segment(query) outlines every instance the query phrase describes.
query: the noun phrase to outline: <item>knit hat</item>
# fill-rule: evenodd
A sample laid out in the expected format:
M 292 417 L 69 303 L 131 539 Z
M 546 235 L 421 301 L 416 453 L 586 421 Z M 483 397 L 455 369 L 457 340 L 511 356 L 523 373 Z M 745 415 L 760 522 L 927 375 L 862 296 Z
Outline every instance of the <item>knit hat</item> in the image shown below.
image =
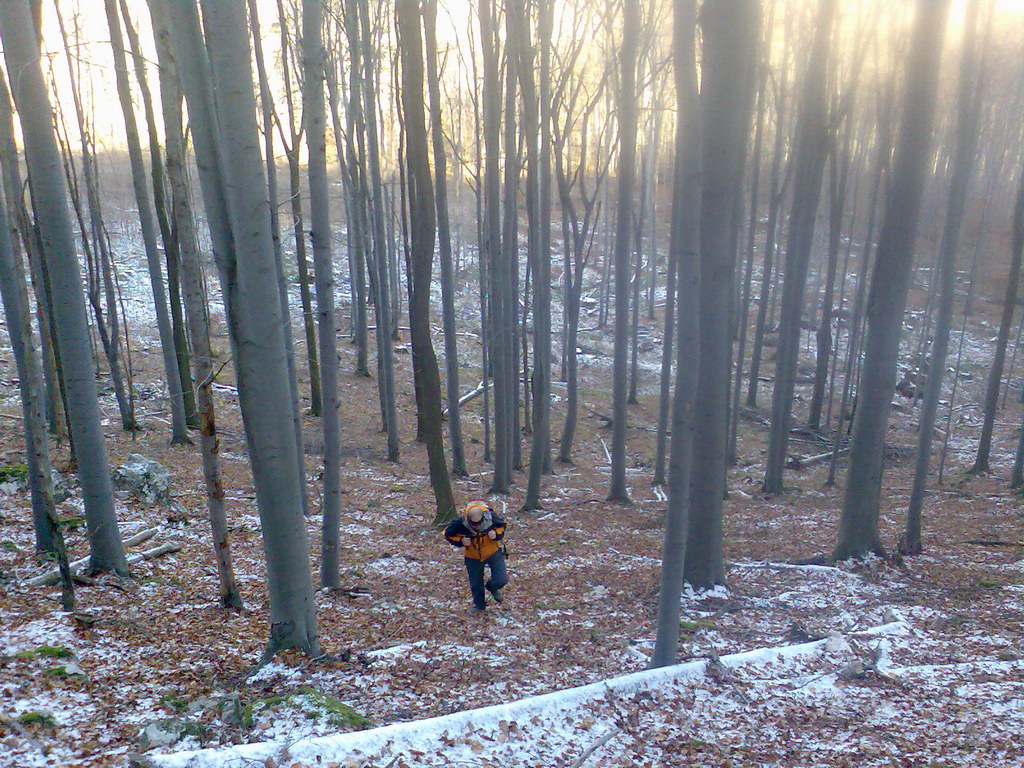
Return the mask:
M 471 511 L 475 510 L 479 510 L 484 516 L 490 508 L 485 501 L 479 500 L 473 500 L 467 504 L 463 512 L 463 516 L 468 519 Z

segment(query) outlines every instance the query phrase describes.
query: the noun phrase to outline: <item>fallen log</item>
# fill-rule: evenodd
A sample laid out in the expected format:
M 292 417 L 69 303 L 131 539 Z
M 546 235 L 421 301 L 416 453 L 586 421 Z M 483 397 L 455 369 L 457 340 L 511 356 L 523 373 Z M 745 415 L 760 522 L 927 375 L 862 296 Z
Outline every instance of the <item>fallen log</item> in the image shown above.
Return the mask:
M 168 554 L 180 551 L 181 547 L 178 543 L 164 543 L 152 549 L 139 553 L 128 558 L 128 564 L 131 565 L 139 562 L 143 560 L 150 560 Z
M 808 468 L 831 460 L 833 454 L 832 450 L 824 453 L 806 457 L 790 457 L 787 463 L 787 468 L 798 469 Z M 849 452 L 849 447 L 838 450 L 838 456 L 843 456 Z
M 458 403 L 460 408 L 467 403 L 477 398 L 483 393 L 485 386 L 482 380 L 475 388 L 460 397 Z M 447 407 L 442 410 L 442 419 L 448 419 L 448 409 Z
M 25 583 L 31 587 L 49 586 L 58 583 L 60 579 L 59 569 L 55 569 L 30 579 Z M 156 535 L 158 528 L 150 528 L 139 532 L 124 541 L 124 546 L 127 548 L 144 542 Z M 90 558 L 88 556 L 74 561 L 69 564 L 72 578 L 77 580 L 80 576 L 80 572 L 88 563 Z
M 967 544 L 990 547 L 1015 547 L 1021 544 L 1018 542 L 1007 541 L 996 539 L 976 538 L 978 539 L 971 539 L 966 541 Z

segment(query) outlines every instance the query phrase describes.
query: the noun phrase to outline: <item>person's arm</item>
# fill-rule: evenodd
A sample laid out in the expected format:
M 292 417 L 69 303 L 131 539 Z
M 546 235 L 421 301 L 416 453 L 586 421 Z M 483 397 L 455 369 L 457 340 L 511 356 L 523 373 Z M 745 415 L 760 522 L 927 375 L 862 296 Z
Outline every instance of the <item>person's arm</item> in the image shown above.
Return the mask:
M 465 547 L 469 540 L 465 533 L 465 529 L 460 519 L 456 519 L 449 523 L 444 532 L 445 539 L 453 546 L 460 548 Z
M 494 533 L 493 540 L 497 541 L 502 539 L 505 533 L 506 527 L 505 521 L 501 518 L 495 515 L 496 516 L 492 516 L 492 526 L 488 533 Z

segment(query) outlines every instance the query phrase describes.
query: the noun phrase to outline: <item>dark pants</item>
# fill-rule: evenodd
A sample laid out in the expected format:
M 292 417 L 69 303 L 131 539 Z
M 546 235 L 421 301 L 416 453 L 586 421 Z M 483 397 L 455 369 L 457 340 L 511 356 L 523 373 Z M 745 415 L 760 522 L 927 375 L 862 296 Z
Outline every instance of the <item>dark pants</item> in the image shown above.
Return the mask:
M 485 588 L 491 592 L 503 588 L 508 582 L 505 558 L 503 552 L 499 550 L 484 561 L 466 558 L 465 562 L 474 603 L 476 607 L 481 609 L 485 608 Z M 484 572 L 485 566 L 490 568 L 490 579 L 484 584 Z

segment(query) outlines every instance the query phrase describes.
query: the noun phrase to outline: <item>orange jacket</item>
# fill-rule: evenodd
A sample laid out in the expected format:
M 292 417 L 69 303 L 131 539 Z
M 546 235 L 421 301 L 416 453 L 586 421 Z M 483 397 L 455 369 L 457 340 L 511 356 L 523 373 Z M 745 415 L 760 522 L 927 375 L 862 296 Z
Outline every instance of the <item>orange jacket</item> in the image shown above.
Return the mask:
M 492 514 L 492 525 L 485 531 L 474 531 L 466 523 L 463 517 L 456 518 L 446 528 L 444 532 L 445 538 L 454 546 L 464 549 L 465 558 L 482 561 L 486 560 L 498 551 L 506 528 L 505 520 Z M 488 535 L 492 530 L 495 534 L 495 538 L 491 539 Z

